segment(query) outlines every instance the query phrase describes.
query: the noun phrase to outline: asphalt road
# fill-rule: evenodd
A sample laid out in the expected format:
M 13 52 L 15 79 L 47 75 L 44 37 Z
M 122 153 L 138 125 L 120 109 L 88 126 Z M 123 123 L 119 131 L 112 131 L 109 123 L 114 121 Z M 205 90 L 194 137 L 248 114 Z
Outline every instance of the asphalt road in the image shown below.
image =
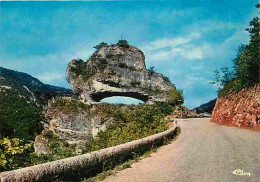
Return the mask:
M 169 144 L 161 147 L 157 152 L 152 154 L 151 156 L 133 164 L 132 167 L 119 172 L 114 176 L 110 176 L 103 181 L 108 182 L 212 182 L 260 182 L 260 133 L 248 130 L 232 127 L 222 126 L 209 122 L 209 119 L 186 119 L 184 120 L 179 120 L 178 124 L 181 128 L 181 133 L 177 140 L 172 142 Z M 231 172 L 240 169 L 244 175 L 236 175 Z

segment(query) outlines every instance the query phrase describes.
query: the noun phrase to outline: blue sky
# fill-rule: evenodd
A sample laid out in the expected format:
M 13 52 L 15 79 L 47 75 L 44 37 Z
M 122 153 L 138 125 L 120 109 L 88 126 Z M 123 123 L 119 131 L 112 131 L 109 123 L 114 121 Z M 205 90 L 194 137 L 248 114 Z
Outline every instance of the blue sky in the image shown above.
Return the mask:
M 65 72 L 68 62 L 74 58 L 81 58 L 85 60 L 94 52 L 93 46 L 101 42 L 115 43 L 122 37 L 127 39 L 129 43 L 138 47 L 145 53 L 147 67 L 154 66 L 157 71 L 169 77 L 172 82 L 180 89 L 184 89 L 185 106 L 192 108 L 215 98 L 217 87 L 208 83 L 214 79 L 213 70 L 225 66 L 232 66 L 232 60 L 236 54 L 236 49 L 240 43 L 248 43 L 249 35 L 245 30 L 253 17 L 258 15 L 258 11 L 255 7 L 259 0 L 195 0 L 191 1 L 177 0 L 177 1 L 103 2 L 0 2 L 1 17 L 0 22 L 1 27 L 0 50 L 1 66 L 30 74 L 45 83 L 70 88 L 65 78 Z

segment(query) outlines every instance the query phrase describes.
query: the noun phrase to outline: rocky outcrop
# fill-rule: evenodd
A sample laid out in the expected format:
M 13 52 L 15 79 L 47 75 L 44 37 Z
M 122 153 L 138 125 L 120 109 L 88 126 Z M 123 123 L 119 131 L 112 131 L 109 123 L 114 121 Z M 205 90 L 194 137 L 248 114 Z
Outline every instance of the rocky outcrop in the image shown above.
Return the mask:
M 113 123 L 118 121 L 117 113 L 127 110 L 135 109 L 138 106 L 132 105 L 122 105 L 102 103 L 90 104 L 92 105 L 84 104 L 82 101 L 68 97 L 62 97 L 49 101 L 47 112 L 45 115 L 47 122 L 44 129 L 42 133 L 36 137 L 34 146 L 35 150 L 39 155 L 40 153 L 47 154 L 50 150 L 48 147 L 48 138 L 45 137 L 44 133 L 48 131 L 55 135 L 64 142 L 70 144 L 76 144 L 78 150 L 81 150 L 80 147 L 85 146 L 94 138 L 95 138 L 100 131 L 105 131 L 108 126 Z
M 248 128 L 255 130 L 259 130 L 260 132 L 260 84 L 250 88 L 246 88 L 237 93 L 233 93 L 228 96 L 218 98 L 212 115 L 212 122 L 215 122 L 222 125 L 237 126 L 237 127 Z
M 45 127 L 45 131 L 49 131 L 63 141 L 70 144 L 85 145 L 98 135 L 99 131 L 104 131 L 111 123 L 118 122 L 120 118 L 119 113 L 125 110 L 133 109 L 137 106 L 122 105 L 99 103 L 103 98 L 114 96 L 126 96 L 139 99 L 149 104 L 157 102 L 169 102 L 177 105 L 183 103 L 183 99 L 181 92 L 177 91 L 175 86 L 170 83 L 169 79 L 161 74 L 154 72 L 153 69 L 147 70 L 145 64 L 145 57 L 142 51 L 133 46 L 127 45 L 107 45 L 99 46 L 87 62 L 80 60 L 72 60 L 68 65 L 66 73 L 66 77 L 73 89 L 75 100 L 71 97 L 64 97 L 49 101 L 47 112 L 45 116 L 47 120 Z M 45 136 L 41 135 L 36 138 L 35 149 L 38 153 L 48 153 Z
M 161 102 L 165 102 L 169 101 L 168 92 L 176 89 L 174 85 L 170 84 L 168 79 L 162 75 L 151 70 L 147 70 L 145 64 L 145 57 L 142 51 L 133 46 L 122 47 L 118 45 L 114 45 L 108 46 L 106 45 L 94 52 L 90 59 L 85 62 L 81 60 L 73 60 L 69 63 L 66 74 L 67 79 L 73 89 L 74 93 L 78 93 L 85 102 L 88 103 L 98 102 L 104 98 L 112 96 L 126 96 L 142 100 L 147 103 Z

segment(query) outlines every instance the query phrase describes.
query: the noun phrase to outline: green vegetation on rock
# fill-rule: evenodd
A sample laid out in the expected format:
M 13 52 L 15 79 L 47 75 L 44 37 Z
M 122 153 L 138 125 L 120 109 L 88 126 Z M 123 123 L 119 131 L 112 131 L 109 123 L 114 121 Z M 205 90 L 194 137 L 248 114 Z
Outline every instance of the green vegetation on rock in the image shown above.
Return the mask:
M 259 17 L 255 17 L 249 24 L 250 28 L 246 29 L 250 34 L 250 41 L 248 45 L 240 45 L 238 49 L 236 58 L 233 60 L 234 64 L 233 70 L 229 71 L 227 67 L 222 68 L 221 72 L 217 70 L 215 71 L 216 81 L 212 83 L 220 86 L 219 92 L 219 96 L 224 96 L 228 95 L 233 92 L 237 92 L 246 87 L 252 86 L 260 82 L 260 59 L 259 52 L 260 40 L 259 29 L 260 31 Z
M 176 88 L 174 89 L 173 89 L 169 91 L 168 92 L 169 103 L 174 106 L 183 104 L 184 103 L 183 90 L 177 90 Z
M 158 103 L 153 105 L 140 105 L 133 109 L 122 110 L 119 106 L 116 110 L 114 107 L 112 109 L 108 107 L 107 110 L 102 110 L 107 114 L 111 115 L 117 122 L 109 126 L 105 132 L 100 132 L 95 140 L 91 144 L 91 145 L 86 148 L 86 151 L 92 151 L 113 146 L 142 138 L 157 133 L 161 132 L 167 129 L 167 123 L 164 119 L 164 117 L 172 112 L 172 106 L 168 104 L 164 103 Z

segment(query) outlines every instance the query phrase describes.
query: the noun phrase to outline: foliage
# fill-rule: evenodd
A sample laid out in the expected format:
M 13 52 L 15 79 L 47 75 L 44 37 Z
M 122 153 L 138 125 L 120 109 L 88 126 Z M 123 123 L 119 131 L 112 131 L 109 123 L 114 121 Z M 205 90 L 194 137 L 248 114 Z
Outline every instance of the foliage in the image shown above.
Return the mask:
M 219 88 L 219 91 L 222 87 L 223 89 L 223 86 L 227 84 L 233 80 L 235 76 L 233 72 L 228 70 L 230 69 L 227 67 L 223 67 L 222 69 L 221 67 L 221 72 L 217 70 L 214 71 L 215 76 L 216 80 L 215 82 L 210 82 L 213 84 L 218 84 Z
M 74 156 L 76 155 L 75 145 L 70 144 L 66 143 L 53 134 L 52 132 L 48 131 L 42 135 L 48 140 L 48 148 L 49 148 L 51 152 L 48 154 L 42 154 L 38 155 L 35 153 L 31 153 L 30 157 L 31 163 L 35 165 L 38 164 L 56 160 L 58 160 Z
M 108 44 L 104 42 L 101 42 L 101 43 L 93 47 L 97 50 L 99 50 L 103 47 L 108 46 Z
M 44 115 L 43 113 L 44 109 L 43 105 L 47 104 L 47 100 L 53 97 L 60 95 L 66 95 L 70 96 L 72 92 L 71 90 L 53 86 L 44 84 L 37 79 L 25 73 L 15 71 L 7 69 L 0 67 L 0 101 L 0 139 L 4 137 L 17 138 L 26 140 L 33 140 L 37 134 L 39 134 L 42 130 L 41 121 L 44 121 Z
M 184 103 L 183 90 L 178 90 L 175 88 L 169 91 L 168 92 L 169 103 L 174 106 L 183 104 Z
M 128 40 L 122 39 L 121 40 L 120 39 L 116 45 L 121 47 L 128 48 L 130 47 L 127 41 Z
M 84 110 L 88 109 L 88 105 L 85 104 L 77 100 L 72 98 L 58 97 L 52 102 L 52 107 L 57 108 L 61 111 L 65 113 L 66 114 L 76 114 L 83 110 Z
M 158 103 L 153 105 L 142 105 L 123 108 L 119 105 L 111 104 L 100 104 L 100 109 L 97 109 L 95 114 L 101 116 L 111 116 L 115 121 L 115 123 L 109 126 L 106 131 L 99 133 L 97 137 L 88 145 L 84 147 L 82 153 L 85 153 L 120 144 L 145 137 L 163 131 L 167 129 L 167 123 L 164 119 L 164 117 L 172 112 L 172 106 L 165 103 Z M 48 140 L 48 148 L 52 151 L 48 154 L 37 155 L 33 153 L 31 143 L 27 144 L 21 140 L 17 139 L 4 139 L 10 141 L 12 144 L 5 143 L 0 140 L 1 158 L 7 157 L 6 162 L 2 159 L 1 163 L 2 167 L 1 170 L 17 169 L 18 168 L 42 163 L 65 158 L 77 155 L 76 146 L 64 142 L 51 132 L 47 131 L 42 136 Z M 64 112 L 69 113 L 79 112 L 88 108 L 85 104 L 64 98 L 57 98 L 53 104 Z M 14 156 L 10 154 L 6 155 L 6 151 L 12 151 L 4 146 L 11 146 L 15 151 L 19 149 L 20 152 L 15 154 Z M 138 149 L 137 153 L 142 151 L 144 149 Z
M 259 44 L 260 40 L 259 33 L 259 18 L 255 17 L 249 24 L 250 28 L 246 29 L 250 34 L 250 41 L 248 45 L 241 45 L 238 49 L 236 57 L 233 61 L 234 63 L 234 67 L 232 71 L 228 71 L 226 67 L 222 69 L 222 79 L 218 71 L 215 71 L 216 81 L 212 83 L 220 86 L 219 92 L 219 96 L 224 96 L 230 94 L 230 93 L 239 91 L 243 88 L 252 86 L 260 82 L 260 69 Z
M 0 137 L 20 138 L 26 140 L 33 140 L 36 135 L 42 131 L 42 127 L 40 122 L 44 120 L 43 112 L 42 108 L 37 106 L 33 101 L 27 101 L 27 99 L 19 96 L 20 94 L 17 90 L 13 90 L 9 90 L 4 92 L 0 92 L 0 98 L 1 102 L 0 103 Z
M 100 71 L 102 71 L 106 68 L 108 63 L 106 58 L 102 58 L 101 56 L 94 53 L 88 61 L 91 60 L 92 60 L 93 65 L 89 66 L 88 65 L 86 61 L 85 63 L 82 59 L 76 60 L 76 66 L 74 67 L 70 67 L 70 71 L 76 75 L 76 76 L 81 78 L 83 81 L 87 81 L 90 77 L 94 75 Z
M 116 122 L 108 127 L 105 132 L 100 132 L 97 138 L 93 141 L 92 141 L 91 145 L 86 148 L 86 152 L 91 151 L 97 150 L 120 144 L 148 136 L 165 130 L 167 129 L 166 124 L 164 120 L 165 115 L 172 113 L 172 106 L 168 104 L 164 103 L 159 103 L 152 105 L 138 105 L 135 109 L 123 110 L 119 108 L 117 109 L 113 108 L 113 109 L 109 108 L 103 112 L 110 115 L 116 120 L 121 122 Z
M 32 142 L 28 143 L 16 138 L 11 139 L 7 138 L 3 138 L 5 139 L 0 140 L 0 172 L 2 171 L 16 169 L 19 167 L 24 167 L 30 163 L 30 154 L 32 151 Z

